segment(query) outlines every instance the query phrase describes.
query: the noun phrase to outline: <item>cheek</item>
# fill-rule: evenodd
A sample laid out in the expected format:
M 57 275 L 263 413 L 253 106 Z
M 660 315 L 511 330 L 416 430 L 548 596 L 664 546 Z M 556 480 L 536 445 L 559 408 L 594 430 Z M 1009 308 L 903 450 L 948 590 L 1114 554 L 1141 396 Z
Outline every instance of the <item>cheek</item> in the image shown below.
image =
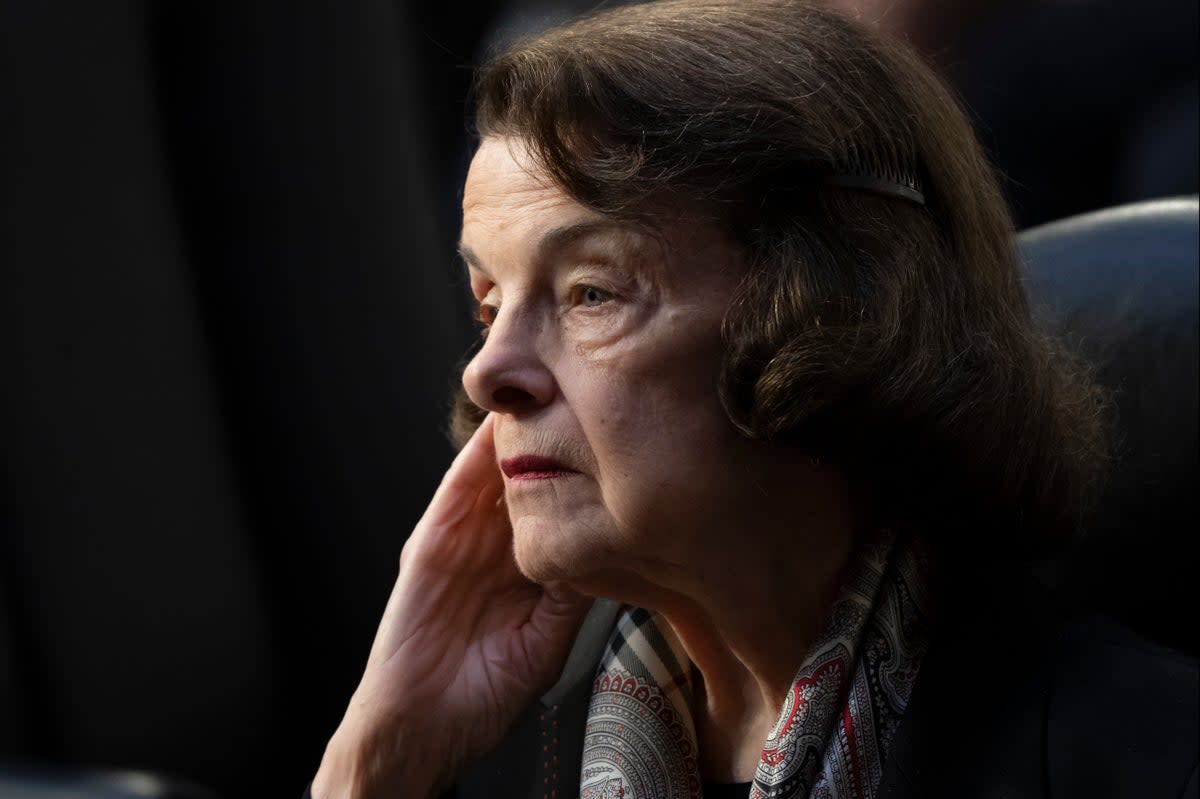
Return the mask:
M 662 322 L 655 335 L 633 340 L 601 357 L 588 358 L 587 368 L 608 398 L 603 418 L 606 427 L 615 428 L 614 434 L 640 441 L 670 440 L 679 432 L 697 428 L 710 430 L 716 417 L 724 418 L 716 388 L 721 350 L 717 319 L 696 325 L 708 334 L 699 336 L 696 331 L 681 329 L 683 315 L 675 314 Z
M 661 523 L 654 520 L 664 514 L 678 514 L 684 495 L 695 501 L 695 486 L 710 483 L 706 473 L 721 441 L 732 429 L 719 405 L 715 385 L 717 351 L 710 341 L 703 348 L 691 342 L 669 341 L 650 347 L 625 346 L 608 358 L 590 357 L 580 371 L 577 394 L 571 403 L 596 463 L 596 474 L 604 503 L 619 526 L 638 536 L 637 530 Z

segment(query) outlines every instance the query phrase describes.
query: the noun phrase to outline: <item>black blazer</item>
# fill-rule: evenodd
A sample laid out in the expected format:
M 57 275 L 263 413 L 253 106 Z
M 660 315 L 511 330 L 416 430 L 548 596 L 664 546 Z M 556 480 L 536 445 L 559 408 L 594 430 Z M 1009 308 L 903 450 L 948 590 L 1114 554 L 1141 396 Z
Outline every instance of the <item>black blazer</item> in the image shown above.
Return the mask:
M 979 577 L 955 596 L 943 618 L 884 766 L 878 797 L 889 799 L 916 797 L 1011 797 L 1025 799 L 1199 797 L 1200 784 L 1200 674 L 1195 660 L 1148 642 L 1115 623 L 1100 618 L 1061 618 L 1041 590 L 1024 578 Z M 455 799 L 565 799 L 577 798 L 583 731 L 593 674 L 619 608 L 613 602 L 598 600 L 581 631 L 559 682 L 521 718 L 501 745 L 470 770 L 446 796 Z

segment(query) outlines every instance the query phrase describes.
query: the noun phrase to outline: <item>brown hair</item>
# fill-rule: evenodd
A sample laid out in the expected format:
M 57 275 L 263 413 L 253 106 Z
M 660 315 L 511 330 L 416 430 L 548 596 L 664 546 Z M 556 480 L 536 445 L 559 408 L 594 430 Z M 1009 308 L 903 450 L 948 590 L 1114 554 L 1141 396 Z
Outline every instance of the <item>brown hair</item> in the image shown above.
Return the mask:
M 494 57 L 478 75 L 476 123 L 481 136 L 514 135 L 526 140 L 540 165 L 582 204 L 615 216 L 644 216 L 663 201 L 703 203 L 745 249 L 749 270 L 724 321 L 725 353 L 719 392 L 730 419 L 747 437 L 798 446 L 846 468 L 888 512 L 964 541 L 982 528 L 996 529 L 1021 552 L 1078 531 L 1106 461 L 1106 402 L 1084 366 L 1034 325 L 1014 248 L 1012 224 L 994 177 L 957 102 L 911 51 L 829 11 L 791 0 L 668 0 L 610 10 L 512 45 Z M 847 172 L 921 184 L 926 204 L 830 185 L 827 177 Z M 464 434 L 478 417 L 460 400 L 453 428 Z

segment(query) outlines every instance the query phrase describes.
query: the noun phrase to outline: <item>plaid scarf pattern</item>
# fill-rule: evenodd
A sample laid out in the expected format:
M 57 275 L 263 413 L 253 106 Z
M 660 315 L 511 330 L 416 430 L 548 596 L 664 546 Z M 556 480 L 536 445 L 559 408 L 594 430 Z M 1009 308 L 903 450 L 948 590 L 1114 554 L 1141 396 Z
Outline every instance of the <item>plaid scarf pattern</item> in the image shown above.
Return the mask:
M 884 531 L 860 550 L 855 566 L 832 607 L 830 622 L 799 668 L 774 728 L 765 740 L 748 799 L 868 799 L 876 794 L 890 742 L 902 718 L 929 641 L 928 558 L 916 539 Z M 598 669 L 587 714 L 581 773 L 580 799 L 702 799 L 695 726 L 691 711 L 692 685 L 691 664 L 679 640 L 660 615 L 638 608 L 625 608 L 618 620 Z

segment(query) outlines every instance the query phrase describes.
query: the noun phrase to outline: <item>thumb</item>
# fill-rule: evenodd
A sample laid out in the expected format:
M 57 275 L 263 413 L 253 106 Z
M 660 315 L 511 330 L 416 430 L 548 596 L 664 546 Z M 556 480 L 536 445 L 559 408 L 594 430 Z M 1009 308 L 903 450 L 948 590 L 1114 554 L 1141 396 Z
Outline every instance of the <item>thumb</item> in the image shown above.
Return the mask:
M 565 659 L 584 620 L 594 601 L 592 597 L 578 593 L 562 582 L 551 582 L 543 585 L 541 598 L 533 610 L 523 632 L 528 645 L 535 651 L 544 652 L 548 660 L 559 666 Z

